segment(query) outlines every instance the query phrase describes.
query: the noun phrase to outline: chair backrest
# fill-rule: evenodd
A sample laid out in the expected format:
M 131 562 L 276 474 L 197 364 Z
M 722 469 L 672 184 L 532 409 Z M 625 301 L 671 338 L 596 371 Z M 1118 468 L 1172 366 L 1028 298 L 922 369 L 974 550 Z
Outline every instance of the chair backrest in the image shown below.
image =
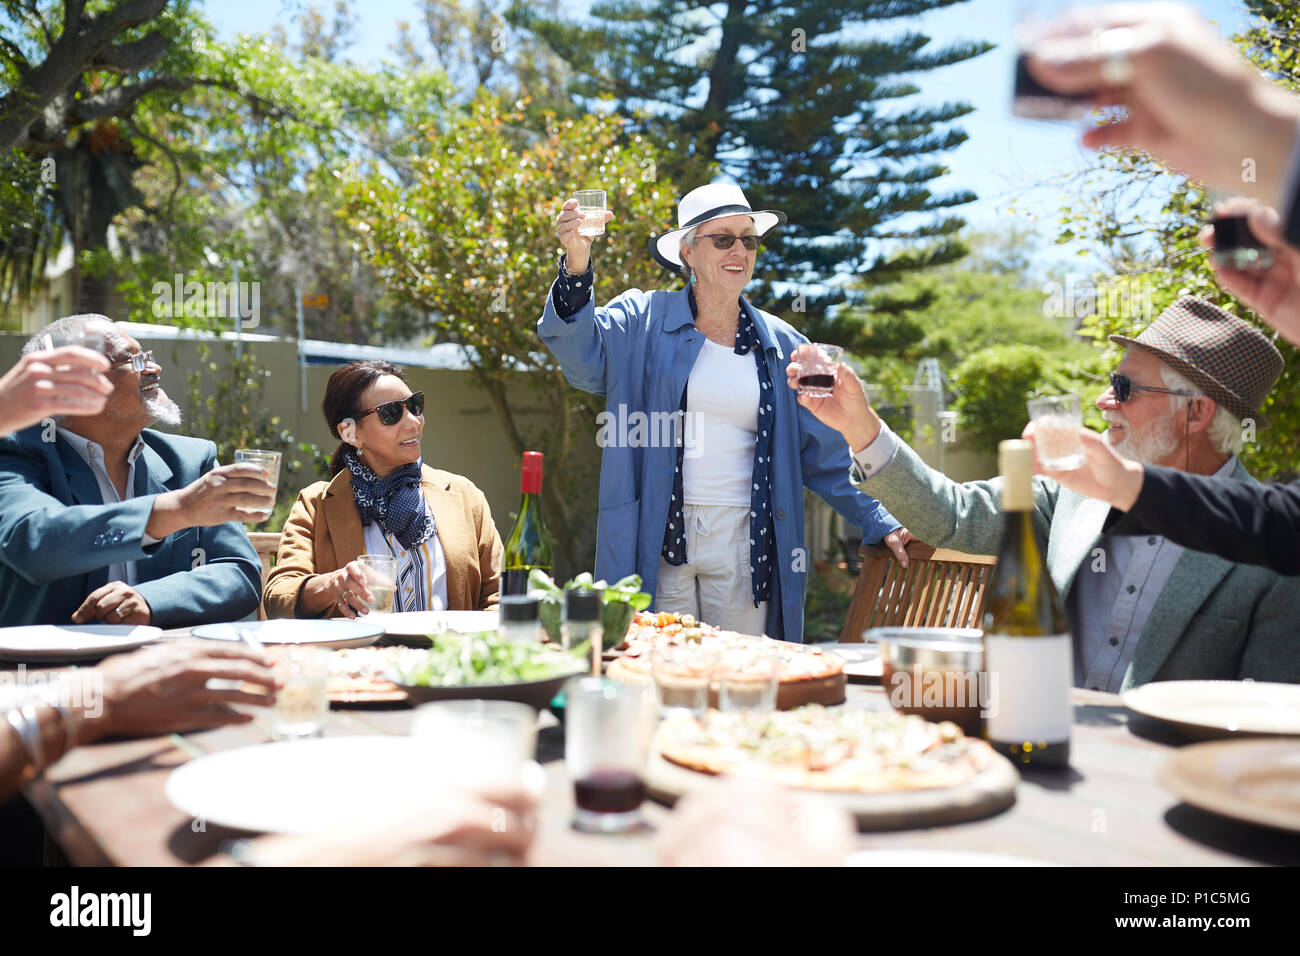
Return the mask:
M 281 536 L 279 532 L 268 533 L 264 532 L 255 532 L 248 535 L 261 561 L 262 567 L 262 583 L 263 589 L 277 553 Z
M 281 534 L 277 532 L 256 532 L 247 534 L 261 560 L 262 570 L 262 587 L 263 591 L 278 550 Z M 264 605 L 259 600 L 258 615 L 259 620 L 265 619 Z
M 935 548 L 914 540 L 907 545 L 908 567 L 904 569 L 889 549 L 882 545 L 862 545 L 863 563 L 841 637 L 840 642 L 862 642 L 862 631 L 872 627 L 903 626 L 981 627 L 987 584 L 996 561 L 995 557 Z

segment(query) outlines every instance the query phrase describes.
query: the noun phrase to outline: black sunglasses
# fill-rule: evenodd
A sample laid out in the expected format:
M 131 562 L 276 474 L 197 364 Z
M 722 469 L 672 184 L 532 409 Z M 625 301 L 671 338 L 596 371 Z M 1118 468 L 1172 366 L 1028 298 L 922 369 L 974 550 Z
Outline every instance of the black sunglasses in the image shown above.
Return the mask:
M 695 238 L 702 239 L 710 239 L 717 250 L 728 250 L 739 240 L 747 251 L 755 251 L 758 247 L 761 238 L 756 235 L 746 235 L 740 236 L 728 234 L 700 234 Z
M 385 426 L 392 426 L 401 421 L 403 407 L 409 409 L 413 415 L 418 417 L 423 414 L 424 402 L 424 391 L 413 393 L 405 399 L 384 403 L 364 411 L 354 418 L 358 421 L 372 413 L 376 413 L 380 423 Z
M 1148 391 L 1166 394 L 1180 395 L 1194 398 L 1195 392 L 1150 386 L 1135 385 L 1130 378 L 1119 373 L 1112 372 L 1109 377 L 1110 383 L 1115 395 L 1116 402 L 1123 404 L 1131 399 L 1133 391 Z

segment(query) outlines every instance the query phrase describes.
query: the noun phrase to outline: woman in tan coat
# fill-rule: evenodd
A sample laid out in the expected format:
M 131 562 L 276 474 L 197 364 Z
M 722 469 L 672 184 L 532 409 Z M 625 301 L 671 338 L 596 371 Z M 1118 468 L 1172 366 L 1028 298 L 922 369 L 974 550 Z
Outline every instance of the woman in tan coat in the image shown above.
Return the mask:
M 361 554 L 387 554 L 399 561 L 394 611 L 484 609 L 497 603 L 503 548 L 484 495 L 469 479 L 422 465 L 420 439 L 424 425 L 422 393 L 412 393 L 399 368 L 386 361 L 358 361 L 343 367 L 330 377 L 322 407 L 332 433 L 340 442 L 331 462 L 334 479 L 313 484 L 301 492 L 283 530 L 275 566 L 264 585 L 263 604 L 267 618 L 342 616 L 352 618 L 367 612 L 365 574 L 357 559 Z

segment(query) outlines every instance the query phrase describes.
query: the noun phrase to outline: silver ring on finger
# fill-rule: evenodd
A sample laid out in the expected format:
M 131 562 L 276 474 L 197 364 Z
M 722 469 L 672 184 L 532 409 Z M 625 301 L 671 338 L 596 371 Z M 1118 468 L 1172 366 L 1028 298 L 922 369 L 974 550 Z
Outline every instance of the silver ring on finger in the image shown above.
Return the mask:
M 125 617 L 126 613 L 124 608 L 124 604 L 119 604 L 115 610 L 115 615 L 119 618 Z
M 1103 80 L 1111 87 L 1125 87 L 1132 81 L 1134 72 L 1130 54 L 1135 45 L 1135 36 L 1133 28 L 1118 28 L 1110 30 L 1098 31 L 1093 36 L 1093 46 L 1095 51 L 1104 55 L 1100 68 Z

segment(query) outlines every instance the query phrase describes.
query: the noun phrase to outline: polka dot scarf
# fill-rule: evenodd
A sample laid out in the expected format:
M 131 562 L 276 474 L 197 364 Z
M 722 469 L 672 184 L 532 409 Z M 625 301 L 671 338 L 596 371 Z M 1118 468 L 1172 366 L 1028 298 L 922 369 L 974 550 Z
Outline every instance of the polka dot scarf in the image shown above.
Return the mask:
M 753 352 L 760 386 L 760 398 L 757 417 L 758 431 L 752 475 L 750 522 L 750 560 L 752 580 L 752 596 L 756 606 L 770 599 L 773 568 L 774 536 L 771 530 L 771 503 L 770 473 L 775 419 L 773 386 L 754 324 L 743 307 L 739 312 L 735 353 L 741 355 Z M 677 458 L 662 555 L 667 564 L 679 566 L 687 562 L 685 524 L 683 513 L 684 496 L 683 483 L 684 443 L 678 441 Z M 683 388 L 681 402 L 683 417 L 687 411 L 687 389 Z M 693 316 L 697 316 L 697 306 L 691 289 L 689 303 Z
M 368 466 L 361 462 L 352 446 L 345 449 L 345 462 L 351 474 L 354 499 L 363 526 L 376 522 L 384 532 L 393 536 L 408 551 L 434 536 L 436 528 L 431 510 L 427 507 L 421 487 L 422 474 L 420 461 L 406 464 L 381 480 Z

